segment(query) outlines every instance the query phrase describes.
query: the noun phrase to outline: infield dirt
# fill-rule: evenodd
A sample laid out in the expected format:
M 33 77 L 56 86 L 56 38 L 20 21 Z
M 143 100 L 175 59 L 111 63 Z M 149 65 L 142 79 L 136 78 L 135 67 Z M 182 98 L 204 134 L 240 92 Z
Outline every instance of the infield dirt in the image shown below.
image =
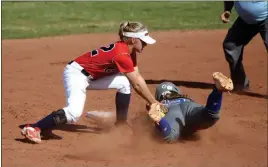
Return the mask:
M 62 78 L 63 69 L 67 63 L 76 57 L 99 46 L 110 43 L 118 39 L 115 34 L 87 34 L 48 38 L 17 40 L 2 40 L 2 159 L 4 167 L 27 167 L 31 166 L 46 167 L 73 167 L 88 166 L 101 167 L 105 166 L 114 167 L 154 167 L 158 166 L 203 167 L 267 167 L 267 57 L 263 43 L 259 35 L 252 40 L 245 49 L 244 60 L 246 71 L 251 82 L 251 88 L 250 93 L 240 94 L 224 94 L 224 97 L 220 120 L 214 127 L 200 132 L 196 135 L 173 144 L 164 144 L 153 132 L 152 127 L 145 114 L 145 102 L 133 93 L 129 114 L 129 119 L 132 124 L 133 135 L 127 132 L 131 129 L 121 129 L 113 128 L 109 131 L 100 130 L 86 119 L 83 114 L 77 125 L 66 125 L 52 131 L 63 138 L 59 140 L 45 140 L 40 144 L 36 145 L 25 142 L 20 134 L 19 124 L 33 123 L 54 110 L 64 107 L 65 99 Z M 214 31 L 179 31 L 155 32 L 151 34 L 157 41 L 156 45 L 148 46 L 142 55 L 138 55 L 138 62 L 141 73 L 147 81 L 152 92 L 154 92 L 155 86 L 163 80 L 169 80 L 181 87 L 182 91 L 201 104 L 205 104 L 207 97 L 211 90 L 212 82 L 211 76 L 214 71 L 219 71 L 229 76 L 228 64 L 225 60 L 222 48 L 222 43 L 227 30 L 216 30 Z M 88 91 L 85 111 L 94 110 L 115 111 L 114 99 L 115 90 L 107 91 Z

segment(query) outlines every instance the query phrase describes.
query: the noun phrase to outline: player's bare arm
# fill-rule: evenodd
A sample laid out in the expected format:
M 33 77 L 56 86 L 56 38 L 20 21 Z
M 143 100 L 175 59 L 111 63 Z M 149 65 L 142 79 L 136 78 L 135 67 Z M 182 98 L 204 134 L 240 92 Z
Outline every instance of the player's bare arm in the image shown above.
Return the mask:
M 125 73 L 126 77 L 128 78 L 134 89 L 138 94 L 142 97 L 150 104 L 152 104 L 157 102 L 149 90 L 144 79 L 140 74 L 138 71 L 138 68 L 136 68 L 136 70 L 132 72 L 128 73 Z
M 136 67 L 134 67 L 134 70 L 139 73 L 139 69 L 136 65 Z

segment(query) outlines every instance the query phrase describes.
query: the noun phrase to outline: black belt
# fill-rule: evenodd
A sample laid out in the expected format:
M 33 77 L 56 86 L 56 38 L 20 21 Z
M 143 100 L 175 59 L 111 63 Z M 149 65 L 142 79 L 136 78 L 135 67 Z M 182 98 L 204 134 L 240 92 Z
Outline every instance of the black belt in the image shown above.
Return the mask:
M 87 76 L 87 77 L 91 75 L 84 69 L 82 69 L 81 72 L 82 73 L 86 76 Z M 74 61 L 72 61 L 67 64 L 71 65 Z

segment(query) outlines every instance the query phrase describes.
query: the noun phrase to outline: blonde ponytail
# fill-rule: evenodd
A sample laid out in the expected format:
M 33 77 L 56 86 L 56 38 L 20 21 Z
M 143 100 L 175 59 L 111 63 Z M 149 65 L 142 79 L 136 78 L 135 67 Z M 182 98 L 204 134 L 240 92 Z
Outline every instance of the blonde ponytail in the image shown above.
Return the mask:
M 138 32 L 147 30 L 147 29 L 142 23 L 138 22 L 124 22 L 120 24 L 120 26 L 118 34 L 121 40 L 127 40 L 127 37 L 123 36 L 123 33 L 126 32 Z

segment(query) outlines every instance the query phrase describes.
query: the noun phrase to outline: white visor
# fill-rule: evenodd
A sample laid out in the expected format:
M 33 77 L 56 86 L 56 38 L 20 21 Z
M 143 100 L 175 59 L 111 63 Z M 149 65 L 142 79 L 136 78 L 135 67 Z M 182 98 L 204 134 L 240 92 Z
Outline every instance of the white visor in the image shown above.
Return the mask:
M 145 42 L 145 43 L 149 44 L 153 44 L 157 41 L 148 35 L 148 31 L 143 31 L 141 32 L 123 32 L 123 36 L 127 37 L 138 38 Z

